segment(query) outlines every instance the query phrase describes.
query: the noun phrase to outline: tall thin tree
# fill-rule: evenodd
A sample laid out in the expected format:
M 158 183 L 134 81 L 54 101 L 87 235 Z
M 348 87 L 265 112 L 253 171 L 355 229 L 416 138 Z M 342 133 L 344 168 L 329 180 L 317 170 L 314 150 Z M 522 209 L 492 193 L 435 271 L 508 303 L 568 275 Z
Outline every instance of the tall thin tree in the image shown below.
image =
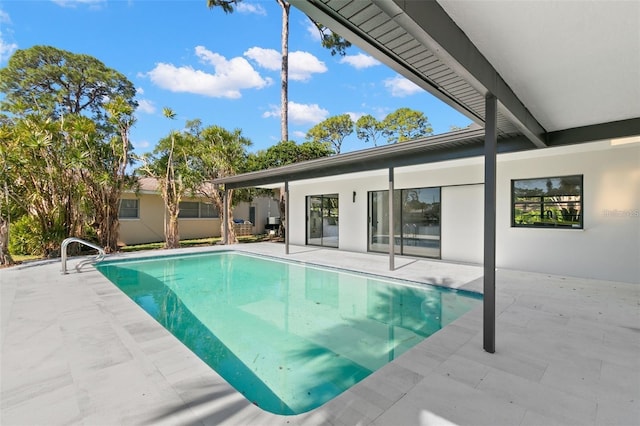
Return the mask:
M 281 141 L 289 141 L 288 126 L 288 77 L 289 57 L 288 48 L 289 32 L 290 10 L 290 3 L 285 0 L 276 0 L 282 10 L 281 45 Z M 313 23 L 320 33 L 323 47 L 330 49 L 332 55 L 338 54 L 345 55 L 347 49 L 352 44 L 331 31 L 323 25 L 312 20 Z M 235 11 L 234 7 L 243 0 L 207 0 L 207 6 L 211 9 L 218 7 L 222 9 L 225 13 L 231 13 Z

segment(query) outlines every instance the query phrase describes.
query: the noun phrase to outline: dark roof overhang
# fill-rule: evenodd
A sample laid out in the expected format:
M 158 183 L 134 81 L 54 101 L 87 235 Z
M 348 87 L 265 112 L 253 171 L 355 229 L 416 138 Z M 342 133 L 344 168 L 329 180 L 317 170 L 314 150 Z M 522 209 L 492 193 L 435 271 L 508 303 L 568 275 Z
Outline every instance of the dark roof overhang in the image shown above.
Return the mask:
M 287 182 L 345 174 L 431 163 L 482 156 L 484 148 L 484 129 L 456 131 L 412 141 L 346 153 L 293 164 L 275 168 L 215 179 L 213 184 L 224 184 L 227 189 L 264 186 Z M 549 147 L 561 146 L 589 142 L 602 139 L 627 137 L 640 134 L 640 119 L 632 119 L 609 123 L 605 123 L 549 133 Z M 499 135 L 497 147 L 499 154 L 535 149 L 529 140 L 522 135 L 513 135 L 509 136 Z
M 332 29 L 385 64 L 478 124 L 483 125 L 485 120 L 485 97 L 492 93 L 498 100 L 498 133 L 502 135 L 523 134 L 537 147 L 546 147 L 546 131 L 515 94 L 495 69 L 436 1 L 374 0 L 291 0 L 291 4 L 300 9 L 313 19 Z

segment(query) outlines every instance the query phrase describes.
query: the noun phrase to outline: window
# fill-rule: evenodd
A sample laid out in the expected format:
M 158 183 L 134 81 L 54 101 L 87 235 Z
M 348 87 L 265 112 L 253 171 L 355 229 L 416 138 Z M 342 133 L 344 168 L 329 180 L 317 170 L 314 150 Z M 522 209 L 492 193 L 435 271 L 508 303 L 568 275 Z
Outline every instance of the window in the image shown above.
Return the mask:
M 179 218 L 214 218 L 218 217 L 217 211 L 214 205 L 210 203 L 188 202 L 180 202 L 179 207 Z
M 179 202 L 179 213 L 178 218 L 199 218 L 199 202 Z
M 558 227 L 583 229 L 582 203 L 583 181 L 583 175 L 570 176 L 512 180 L 512 227 L 537 227 L 554 228 Z
M 200 213 L 202 218 L 217 218 L 218 216 L 217 211 L 215 207 L 212 203 L 200 203 Z
M 118 215 L 120 219 L 135 219 L 139 218 L 139 199 L 121 199 L 120 202 Z

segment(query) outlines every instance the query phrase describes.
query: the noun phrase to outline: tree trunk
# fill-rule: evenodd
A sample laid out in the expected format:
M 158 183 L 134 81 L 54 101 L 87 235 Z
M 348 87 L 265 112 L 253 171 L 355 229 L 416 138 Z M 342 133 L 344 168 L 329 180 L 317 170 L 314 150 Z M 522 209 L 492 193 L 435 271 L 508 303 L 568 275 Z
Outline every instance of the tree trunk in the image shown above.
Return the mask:
M 224 214 L 227 219 L 228 227 L 227 244 L 237 244 L 238 242 L 237 236 L 235 231 L 233 217 L 231 211 L 231 207 L 230 205 L 228 214 Z
M 278 236 L 282 238 L 286 237 L 285 233 L 286 229 L 286 204 L 285 195 L 281 193 L 280 198 L 279 205 L 280 219 L 280 223 L 278 229 Z
M 104 221 L 101 225 L 103 234 L 100 241 L 106 253 L 113 253 L 118 251 L 118 242 L 119 226 L 119 222 L 116 211 L 113 210 L 113 206 L 108 206 L 109 211 L 107 215 L 104 219 Z
M 118 211 L 120 199 L 120 191 L 116 194 L 114 189 L 109 189 L 109 193 L 103 195 L 104 199 L 101 206 L 94 199 L 94 205 L 100 207 L 96 213 L 96 231 L 99 243 L 107 253 L 113 253 L 118 251 L 118 238 L 119 226 Z
M 4 217 L 0 217 L 0 265 L 5 266 L 9 266 L 15 264 L 9 252 L 8 246 L 9 234 L 9 230 L 8 221 Z
M 289 26 L 289 20 L 290 4 L 284 0 L 277 0 L 282 9 L 282 22 L 281 45 L 281 53 L 282 57 L 281 66 L 281 141 L 289 141 L 288 134 L 288 48 Z
M 169 249 L 180 248 L 180 242 L 178 222 L 178 211 L 169 211 L 167 219 L 165 233 L 165 240 L 166 238 L 165 248 Z
M 225 222 L 226 220 L 228 231 L 227 239 L 226 244 L 234 244 L 238 243 L 237 236 L 235 232 L 233 217 L 233 211 L 232 204 L 234 190 L 230 189 L 227 193 L 228 201 L 228 208 L 225 212 L 223 198 L 218 195 L 218 196 L 212 198 L 222 216 L 221 225 L 221 234 L 224 238 L 224 230 Z

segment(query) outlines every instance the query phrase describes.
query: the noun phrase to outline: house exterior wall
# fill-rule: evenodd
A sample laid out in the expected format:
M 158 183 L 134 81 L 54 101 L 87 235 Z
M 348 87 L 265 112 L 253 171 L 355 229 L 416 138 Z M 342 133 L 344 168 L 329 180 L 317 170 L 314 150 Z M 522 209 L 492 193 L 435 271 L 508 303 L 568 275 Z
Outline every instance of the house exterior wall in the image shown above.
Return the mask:
M 265 226 L 267 225 L 269 215 L 279 217 L 279 203 L 277 197 L 255 197 L 248 206 L 255 207 L 255 219 L 254 228 L 256 233 L 261 234 L 265 232 Z M 246 219 L 249 220 L 249 213 L 247 209 Z
M 441 259 L 449 259 L 462 262 L 475 263 L 483 263 L 483 238 L 484 216 L 483 212 L 484 204 L 484 185 L 480 184 L 463 185 L 443 187 L 441 197 L 442 202 L 441 213 L 441 227 L 442 231 L 441 244 Z
M 601 149 L 607 146 L 608 142 L 601 144 L 592 144 L 589 151 L 573 152 L 567 149 L 557 149 L 557 155 L 540 156 L 534 159 L 525 159 L 522 154 L 513 155 L 511 161 L 500 162 L 498 166 L 497 205 L 497 242 L 496 258 L 498 267 L 619 281 L 640 283 L 640 219 L 638 210 L 640 206 L 640 148 L 638 144 L 617 146 Z M 559 229 L 510 228 L 510 180 L 531 177 L 542 177 L 583 173 L 583 212 L 584 230 Z
M 496 267 L 625 282 L 640 282 L 640 146 L 636 144 L 613 146 L 608 140 L 587 144 L 502 155 L 498 157 L 497 180 L 497 240 Z M 395 172 L 395 190 L 422 187 L 441 187 L 441 258 L 448 261 L 481 263 L 483 256 L 483 213 L 484 207 L 483 164 L 482 157 L 407 168 L 397 168 Z M 306 244 L 306 195 L 339 194 L 339 249 L 366 253 L 368 232 L 368 191 L 388 190 L 388 170 L 290 183 L 290 243 Z M 511 179 L 556 177 L 574 174 L 583 176 L 583 229 L 533 228 L 511 228 Z M 353 202 L 353 190 L 357 198 Z
M 139 217 L 134 219 L 120 218 L 119 244 L 130 245 L 164 241 L 164 217 L 165 212 L 164 203 L 159 193 L 142 192 L 137 194 L 133 193 L 126 193 L 122 194 L 122 199 L 139 199 Z M 193 239 L 217 237 L 221 236 L 221 218 L 179 218 L 179 231 L 181 239 Z M 249 210 L 251 205 L 256 208 L 256 222 L 252 229 L 254 234 L 264 233 L 266 218 L 268 214 L 268 199 L 264 197 L 257 197 L 251 203 L 241 202 L 234 209 L 234 217 L 249 221 Z M 202 199 L 192 198 L 186 198 L 182 201 L 202 201 Z M 277 206 L 276 202 L 272 202 L 272 206 Z
M 119 240 L 120 244 L 128 245 L 164 241 L 164 225 L 165 211 L 164 202 L 158 193 L 123 193 L 122 199 L 139 199 L 139 217 L 135 219 L 120 218 Z M 179 218 L 179 231 L 181 239 L 191 239 L 216 237 L 221 235 L 220 218 Z M 200 201 L 197 199 L 185 199 L 182 201 Z

